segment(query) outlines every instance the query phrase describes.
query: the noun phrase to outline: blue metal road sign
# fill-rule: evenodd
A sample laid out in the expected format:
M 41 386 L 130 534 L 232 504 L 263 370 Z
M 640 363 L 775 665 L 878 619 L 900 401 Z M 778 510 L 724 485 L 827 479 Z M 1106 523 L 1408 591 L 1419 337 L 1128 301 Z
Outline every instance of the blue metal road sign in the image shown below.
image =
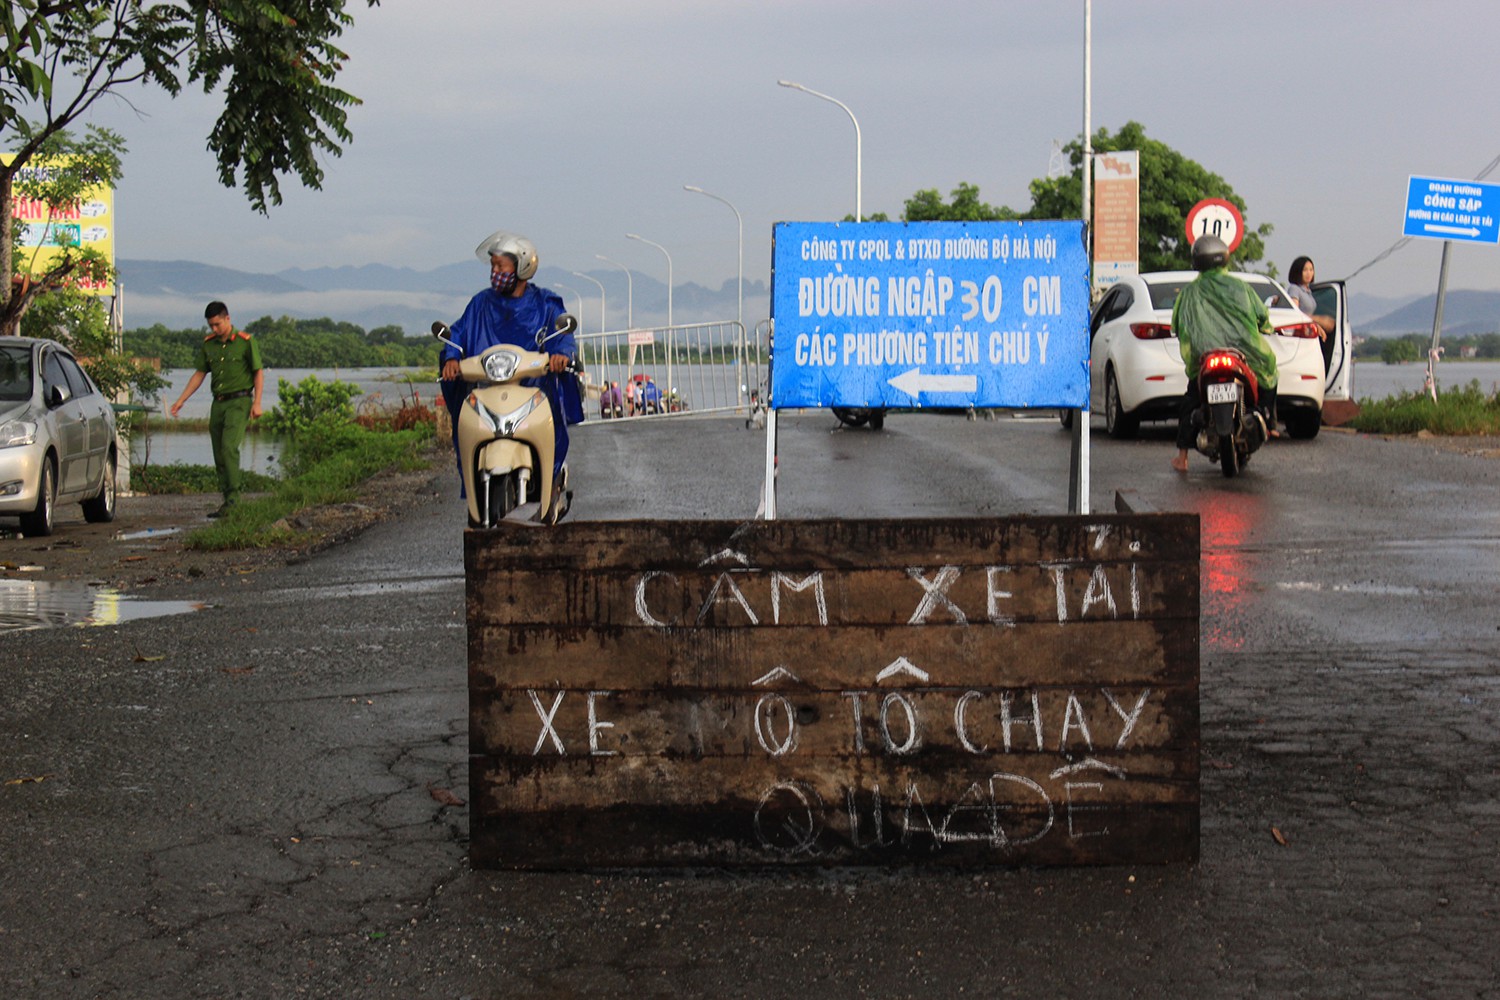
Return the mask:
M 787 223 L 774 226 L 772 312 L 774 323 L 771 395 L 773 407 L 1088 407 L 1089 280 L 1082 222 Z
M 1409 180 L 1403 235 L 1408 236 L 1474 243 L 1500 244 L 1500 185 L 1467 180 L 1411 176 Z

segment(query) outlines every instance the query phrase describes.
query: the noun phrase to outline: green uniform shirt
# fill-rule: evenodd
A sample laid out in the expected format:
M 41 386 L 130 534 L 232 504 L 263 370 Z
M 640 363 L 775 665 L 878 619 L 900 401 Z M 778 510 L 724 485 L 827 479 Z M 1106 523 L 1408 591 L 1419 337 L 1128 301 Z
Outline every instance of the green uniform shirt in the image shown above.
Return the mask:
M 248 333 L 241 331 L 234 334 L 226 343 L 211 335 L 205 337 L 196 350 L 196 371 L 211 374 L 211 393 L 219 396 L 253 389 L 254 373 L 263 367 L 257 344 Z

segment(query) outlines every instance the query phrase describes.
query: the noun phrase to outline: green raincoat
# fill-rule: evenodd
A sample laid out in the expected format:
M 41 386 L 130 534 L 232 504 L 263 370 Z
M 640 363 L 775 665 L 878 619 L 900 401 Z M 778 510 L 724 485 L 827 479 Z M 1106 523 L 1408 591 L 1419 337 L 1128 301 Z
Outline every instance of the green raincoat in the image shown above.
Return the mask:
M 1196 379 L 1203 354 L 1224 347 L 1235 347 L 1244 354 L 1260 385 L 1269 389 L 1277 386 L 1277 363 L 1274 353 L 1263 337 L 1273 333 L 1267 307 L 1246 283 L 1232 276 L 1223 267 L 1203 272 L 1180 292 L 1173 307 L 1172 326 L 1177 335 L 1188 379 Z

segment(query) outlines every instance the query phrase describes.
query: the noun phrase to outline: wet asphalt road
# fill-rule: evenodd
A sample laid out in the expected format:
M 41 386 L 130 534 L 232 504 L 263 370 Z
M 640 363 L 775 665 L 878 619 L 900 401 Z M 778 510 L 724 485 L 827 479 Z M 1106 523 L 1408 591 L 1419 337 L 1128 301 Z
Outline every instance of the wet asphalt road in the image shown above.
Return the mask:
M 213 608 L 185 616 L 0 637 L 0 995 L 22 997 L 472 997 L 597 995 L 1277 997 L 1500 997 L 1495 935 L 1500 922 L 1500 512 L 1500 460 L 1342 433 L 1269 446 L 1231 483 L 1199 456 L 1186 478 L 1169 471 L 1170 434 L 1151 430 L 1137 443 L 1105 440 L 1096 425 L 1091 507 L 1111 511 L 1116 488 L 1157 509 L 1197 511 L 1202 519 L 1202 859 L 1198 865 L 1158 868 L 526 874 L 469 871 L 466 861 L 466 742 L 461 511 L 451 494 L 298 566 L 151 594 L 208 600 Z M 815 413 L 783 420 L 780 517 L 998 516 L 1066 510 L 1067 438 L 1052 421 L 893 415 L 882 433 L 834 430 L 832 417 Z M 750 518 L 756 511 L 764 440 L 727 417 L 583 427 L 575 439 L 576 518 Z

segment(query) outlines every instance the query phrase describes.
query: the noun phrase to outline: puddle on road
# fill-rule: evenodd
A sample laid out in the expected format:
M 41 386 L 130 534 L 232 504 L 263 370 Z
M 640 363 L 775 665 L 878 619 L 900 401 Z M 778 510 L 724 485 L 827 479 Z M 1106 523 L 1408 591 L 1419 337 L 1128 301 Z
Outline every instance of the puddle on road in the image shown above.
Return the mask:
M 148 541 L 180 533 L 183 529 L 179 527 L 168 527 L 166 528 L 149 528 L 132 532 L 118 533 L 114 536 L 117 541 Z
M 42 628 L 115 625 L 126 621 L 186 613 L 209 607 L 205 602 L 139 600 L 111 588 L 80 583 L 0 579 L 0 633 Z
M 1439 595 L 1441 591 L 1403 585 L 1370 583 L 1342 584 L 1328 584 L 1320 582 L 1298 581 L 1289 581 L 1276 584 L 1280 589 L 1293 591 L 1342 592 L 1380 596 L 1418 596 Z

